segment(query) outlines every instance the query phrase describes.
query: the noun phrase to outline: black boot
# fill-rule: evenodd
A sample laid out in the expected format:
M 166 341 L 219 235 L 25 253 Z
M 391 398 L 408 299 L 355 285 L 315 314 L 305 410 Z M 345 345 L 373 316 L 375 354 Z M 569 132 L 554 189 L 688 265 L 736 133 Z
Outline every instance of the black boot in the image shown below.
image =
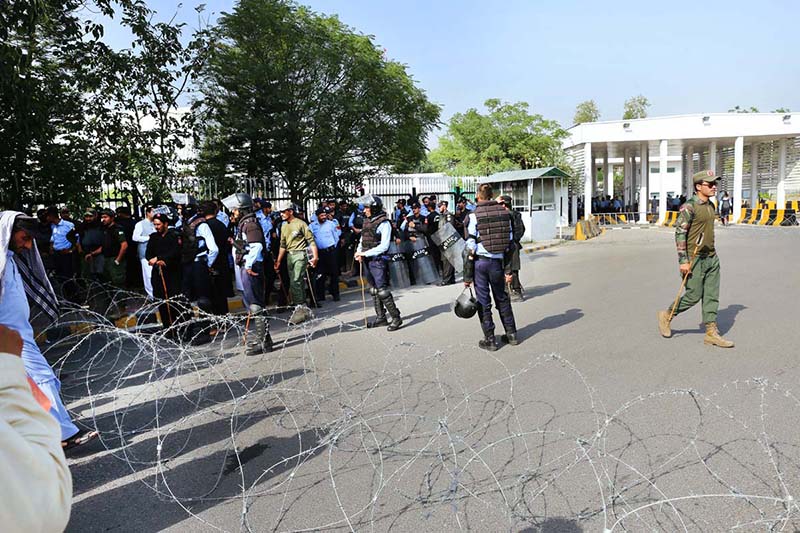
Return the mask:
M 249 356 L 256 355 L 263 353 L 267 353 L 272 350 L 272 340 L 268 330 L 266 318 L 263 313 L 263 309 L 259 306 L 251 305 L 250 308 L 253 319 L 254 326 L 252 336 L 248 340 L 245 353 Z
M 478 346 L 482 349 L 493 352 L 498 350 L 498 348 L 494 334 L 490 336 L 487 336 L 483 339 L 479 341 Z
M 505 343 L 512 345 L 517 345 L 521 343 L 517 336 L 516 331 L 512 331 L 501 336 L 501 340 Z
M 395 331 L 401 327 L 403 323 L 400 313 L 394 301 L 393 296 L 388 289 L 381 289 L 379 296 L 388 313 L 392 320 L 391 321 L 387 328 L 388 331 Z
M 385 326 L 389 324 L 386 317 L 386 311 L 382 302 L 378 296 L 377 290 L 373 289 L 371 291 L 373 297 L 375 313 L 376 313 L 376 319 L 368 323 L 367 328 L 373 328 L 383 326 Z

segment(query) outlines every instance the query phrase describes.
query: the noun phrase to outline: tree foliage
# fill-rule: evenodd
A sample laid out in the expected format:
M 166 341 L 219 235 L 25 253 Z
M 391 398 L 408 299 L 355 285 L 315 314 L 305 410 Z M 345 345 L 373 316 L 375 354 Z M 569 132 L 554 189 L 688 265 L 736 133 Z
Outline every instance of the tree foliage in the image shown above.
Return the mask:
M 188 131 L 173 113 L 199 58 L 202 39 L 193 40 L 188 47 L 181 44 L 182 25 L 173 22 L 157 23 L 152 12 L 142 0 L 95 0 L 91 5 L 81 0 L 39 0 L 31 2 L 0 2 L 0 165 L 7 171 L 0 174 L 0 204 L 17 207 L 66 202 L 81 207 L 99 200 L 101 182 L 115 183 L 118 189 L 138 197 L 137 184 L 156 194 L 164 191 L 166 181 L 179 167 L 176 156 Z M 118 16 L 121 24 L 134 35 L 130 48 L 116 51 L 103 42 L 103 27 L 95 21 L 98 11 L 106 17 Z
M 747 107 L 747 108 L 736 105 L 735 107 L 728 110 L 729 113 L 758 113 L 760 112 L 758 108 L 754 106 Z M 791 111 L 789 108 L 779 107 L 770 112 L 775 113 L 790 113 Z
M 86 116 L 83 95 L 93 88 L 94 59 L 101 48 L 102 27 L 93 22 L 80 20 L 75 13 L 80 3 L 76 1 L 39 0 L 30 2 L 0 2 L 0 169 L 0 203 L 15 208 L 41 200 L 49 200 L 81 194 L 99 176 L 92 156 L 93 142 L 85 133 Z M 105 15 L 111 12 L 107 3 L 98 3 L 98 7 Z
M 647 110 L 651 105 L 646 97 L 642 95 L 638 95 L 625 100 L 622 119 L 624 120 L 631 119 L 637 119 L 646 118 L 648 114 Z
M 198 170 L 205 177 L 218 179 L 230 173 L 283 180 L 295 201 L 301 201 L 314 193 L 325 194 L 338 192 L 380 168 L 409 168 L 424 159 L 426 135 L 438 121 L 439 109 L 417 88 L 403 65 L 387 59 L 369 37 L 355 33 L 335 17 L 323 16 L 284 0 L 241 0 L 232 12 L 223 14 L 212 36 L 209 55 L 200 86 L 202 97 L 195 106 L 204 125 L 199 141 L 201 152 Z
M 579 124 L 598 121 L 600 117 L 600 112 L 594 100 L 588 100 L 578 104 L 576 107 L 575 114 L 573 120 L 573 124 Z
M 759 111 L 757 107 L 751 106 L 748 108 L 744 108 L 737 105 L 737 106 L 728 110 L 729 113 L 758 113 Z
M 526 102 L 507 103 L 497 99 L 489 99 L 484 104 L 488 112 L 484 114 L 473 108 L 453 116 L 449 122 L 447 134 L 439 139 L 439 146 L 429 154 L 429 160 L 434 170 L 455 175 L 487 175 L 495 172 L 518 169 L 525 169 L 562 164 L 564 159 L 560 143 L 567 134 L 556 121 L 544 119 L 542 115 L 530 113 Z

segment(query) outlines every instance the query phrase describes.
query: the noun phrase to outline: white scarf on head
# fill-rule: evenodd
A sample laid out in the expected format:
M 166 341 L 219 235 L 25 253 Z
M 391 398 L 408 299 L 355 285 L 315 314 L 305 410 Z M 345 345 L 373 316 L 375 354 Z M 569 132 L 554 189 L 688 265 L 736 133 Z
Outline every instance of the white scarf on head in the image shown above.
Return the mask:
M 41 315 L 40 311 L 44 312 L 50 323 L 57 318 L 58 306 L 57 298 L 45 270 L 37 247 L 35 243 L 30 250 L 22 250 L 14 252 L 17 265 L 24 283 L 24 288 L 31 307 L 32 315 Z M 8 253 L 15 220 L 18 216 L 28 216 L 23 213 L 15 211 L 1 211 L 0 216 L 0 299 L 2 301 L 3 281 L 7 266 Z

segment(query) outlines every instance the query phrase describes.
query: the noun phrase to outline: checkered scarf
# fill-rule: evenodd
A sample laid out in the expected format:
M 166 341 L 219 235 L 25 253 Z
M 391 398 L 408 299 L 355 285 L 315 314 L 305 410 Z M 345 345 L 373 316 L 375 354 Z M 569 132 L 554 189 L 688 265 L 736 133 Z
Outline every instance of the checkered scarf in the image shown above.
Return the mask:
M 15 251 L 13 255 L 14 260 L 23 282 L 24 288 L 30 308 L 30 319 L 45 327 L 55 321 L 59 315 L 57 298 L 45 270 L 37 248 L 35 244 L 30 250 Z M 2 296 L 2 280 L 5 273 L 7 256 L 14 223 L 17 216 L 25 214 L 15 211 L 1 211 L 0 216 L 0 300 Z

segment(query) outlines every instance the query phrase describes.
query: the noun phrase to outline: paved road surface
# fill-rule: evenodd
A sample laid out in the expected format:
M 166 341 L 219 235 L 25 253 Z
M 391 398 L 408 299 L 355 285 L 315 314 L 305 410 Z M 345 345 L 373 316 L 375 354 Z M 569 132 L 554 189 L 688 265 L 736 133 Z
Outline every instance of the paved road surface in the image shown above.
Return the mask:
M 284 531 L 288 530 L 427 531 L 599 531 L 800 529 L 800 372 L 797 365 L 800 342 L 800 232 L 791 228 L 729 227 L 716 230 L 722 269 L 720 329 L 737 347 L 727 351 L 704 346 L 699 306 L 674 320 L 674 338 L 659 337 L 654 314 L 673 300 L 680 282 L 671 231 L 658 229 L 610 231 L 594 241 L 567 244 L 525 256 L 522 275 L 528 299 L 513 306 L 523 343 L 491 354 L 478 350 L 479 322 L 458 319 L 449 311 L 459 287 L 428 287 L 403 291 L 397 299 L 407 325 L 396 333 L 364 329 L 360 294 L 343 299 L 340 313 L 329 302 L 314 323 L 287 331 L 281 314 L 272 325 L 281 350 L 262 357 L 244 358 L 235 338 L 197 350 L 172 349 L 142 338 L 103 333 L 89 339 L 64 365 L 71 408 L 103 429 L 105 449 L 72 459 L 76 496 L 69 531 Z

